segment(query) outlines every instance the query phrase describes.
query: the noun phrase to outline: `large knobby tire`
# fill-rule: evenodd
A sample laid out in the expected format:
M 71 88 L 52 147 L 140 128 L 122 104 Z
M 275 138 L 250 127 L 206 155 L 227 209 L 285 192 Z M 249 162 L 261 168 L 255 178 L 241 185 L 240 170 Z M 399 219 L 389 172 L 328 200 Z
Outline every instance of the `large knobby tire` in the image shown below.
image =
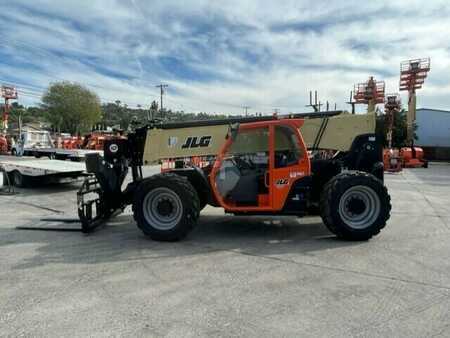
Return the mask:
M 390 198 L 386 188 L 381 180 L 372 175 L 365 172 L 344 172 L 331 179 L 325 186 L 321 196 L 320 207 L 320 212 L 324 223 L 328 229 L 340 238 L 348 240 L 367 240 L 376 235 L 385 227 L 386 223 L 390 216 L 391 205 Z
M 154 240 L 161 241 L 175 241 L 183 239 L 193 228 L 196 224 L 200 213 L 200 203 L 198 195 L 195 189 L 186 178 L 175 174 L 168 173 L 164 174 L 157 174 L 143 181 L 137 189 L 133 204 L 133 214 L 139 228 L 148 236 Z

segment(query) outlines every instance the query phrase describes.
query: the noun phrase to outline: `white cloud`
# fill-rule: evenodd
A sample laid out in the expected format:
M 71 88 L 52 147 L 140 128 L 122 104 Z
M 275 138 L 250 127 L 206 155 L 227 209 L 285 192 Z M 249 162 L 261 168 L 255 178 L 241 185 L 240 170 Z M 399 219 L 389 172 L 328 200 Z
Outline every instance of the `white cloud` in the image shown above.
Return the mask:
M 170 108 L 211 112 L 242 112 L 241 106 L 248 105 L 255 111 L 270 112 L 274 107 L 285 111 L 305 111 L 309 90 L 318 90 L 323 101 L 337 102 L 339 108 L 347 108 L 345 102 L 354 83 L 365 81 L 371 75 L 386 82 L 388 92 L 398 91 L 398 73 L 400 61 L 411 58 L 431 56 L 432 60 L 432 71 L 418 97 L 419 106 L 450 109 L 449 83 L 450 25 L 448 18 L 450 9 L 446 1 L 381 1 L 365 3 L 358 1 L 280 1 L 263 3 L 259 1 L 166 1 L 162 2 L 138 0 L 123 1 L 101 0 L 87 2 L 69 1 L 58 3 L 48 0 L 29 1 L 19 0 L 8 10 L 8 20 L 0 20 L 0 28 L 3 33 L 0 79 L 30 85 L 37 91 L 51 82 L 63 79 L 84 83 L 96 91 L 103 100 L 119 99 L 132 105 L 138 104 L 147 105 L 158 96 L 155 84 L 169 82 L 167 101 Z M 30 103 L 37 98 L 24 96 L 21 101 Z

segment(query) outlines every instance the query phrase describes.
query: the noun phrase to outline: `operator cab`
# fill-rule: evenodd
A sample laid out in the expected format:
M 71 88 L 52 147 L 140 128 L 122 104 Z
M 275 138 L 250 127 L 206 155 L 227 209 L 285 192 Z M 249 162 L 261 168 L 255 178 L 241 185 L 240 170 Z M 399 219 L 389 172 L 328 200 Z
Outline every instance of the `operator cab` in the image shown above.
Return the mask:
M 229 202 L 233 202 L 237 205 L 250 205 L 254 206 L 258 205 L 258 195 L 263 195 L 268 194 L 268 189 L 264 181 L 265 174 L 269 168 L 269 128 L 258 128 L 241 131 L 236 135 L 235 139 L 226 153 L 218 174 L 216 178 L 217 187 L 221 195 Z
M 297 126 L 274 121 L 268 123 L 253 125 L 242 125 L 237 132 L 228 140 L 223 149 L 222 158 L 215 177 L 217 192 L 224 204 L 226 209 L 251 207 L 272 210 L 273 208 L 280 209 L 283 205 L 291 184 L 298 178 L 309 173 L 309 164 L 305 147 Z

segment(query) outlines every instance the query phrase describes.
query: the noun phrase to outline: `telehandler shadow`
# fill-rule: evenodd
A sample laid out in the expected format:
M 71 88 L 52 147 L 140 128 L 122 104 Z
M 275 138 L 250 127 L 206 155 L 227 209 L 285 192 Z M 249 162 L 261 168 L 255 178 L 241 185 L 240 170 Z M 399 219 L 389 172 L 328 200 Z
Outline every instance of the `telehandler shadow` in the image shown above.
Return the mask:
M 279 255 L 288 254 L 311 255 L 317 251 L 335 249 L 350 246 L 364 245 L 363 243 L 342 241 L 338 239 L 328 231 L 318 218 L 308 219 L 299 219 L 291 217 L 247 217 L 202 215 L 195 230 L 185 240 L 170 243 L 153 241 L 145 236 L 137 227 L 131 215 L 120 215 L 92 234 L 86 235 L 79 232 L 55 232 L 23 231 L 8 232 L 0 241 L 0 245 L 21 245 L 25 243 L 33 243 L 37 245 L 34 256 L 24 257 L 14 268 L 19 269 L 25 269 L 50 264 L 98 264 L 108 262 L 118 262 L 148 260 L 160 260 L 181 257 L 204 255 L 216 252 L 227 251 L 252 255 Z

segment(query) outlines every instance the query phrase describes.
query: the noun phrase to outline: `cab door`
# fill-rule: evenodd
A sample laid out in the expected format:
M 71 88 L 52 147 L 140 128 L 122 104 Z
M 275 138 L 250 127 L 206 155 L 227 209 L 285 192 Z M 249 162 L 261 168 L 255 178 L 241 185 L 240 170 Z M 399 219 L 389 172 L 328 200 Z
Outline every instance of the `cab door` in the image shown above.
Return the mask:
M 254 212 L 263 211 L 267 212 L 272 210 L 271 190 L 269 178 L 269 173 L 271 165 L 270 160 L 270 136 L 269 125 L 266 123 L 253 123 L 251 124 L 242 124 L 234 136 L 230 136 L 222 149 L 215 163 L 210 177 L 212 189 L 219 204 L 228 211 L 239 212 Z
M 272 207 L 275 212 L 282 209 L 289 194 L 291 186 L 299 179 L 305 176 L 309 175 L 310 171 L 306 148 L 298 128 L 295 126 L 280 123 L 271 126 L 271 149 L 270 174 Z

